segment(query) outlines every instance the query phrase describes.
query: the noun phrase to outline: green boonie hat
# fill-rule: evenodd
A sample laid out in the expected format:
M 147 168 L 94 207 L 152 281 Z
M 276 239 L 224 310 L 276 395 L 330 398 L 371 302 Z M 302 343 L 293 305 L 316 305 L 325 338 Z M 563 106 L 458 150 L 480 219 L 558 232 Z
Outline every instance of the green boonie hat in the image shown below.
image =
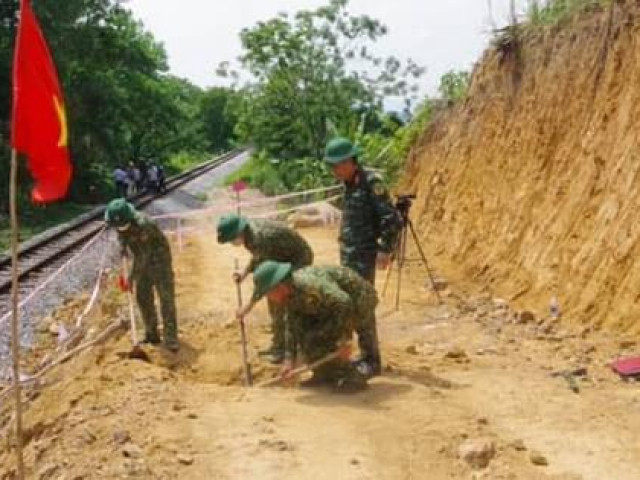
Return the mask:
M 361 149 L 353 144 L 349 139 L 342 137 L 337 137 L 328 142 L 325 149 L 325 161 L 331 165 L 336 165 L 348 159 L 357 157 L 361 153 Z
M 246 218 L 236 214 L 229 214 L 220 218 L 217 228 L 218 236 L 218 243 L 226 243 L 232 241 L 240 235 L 248 225 L 248 221 Z
M 123 198 L 119 198 L 111 201 L 107 206 L 105 212 L 105 221 L 108 225 L 117 227 L 125 225 L 133 220 L 135 216 L 135 208 Z
M 253 273 L 254 287 L 253 300 L 258 301 L 272 289 L 275 287 L 289 276 L 292 270 L 292 265 L 289 263 L 278 262 L 269 260 L 260 264 Z

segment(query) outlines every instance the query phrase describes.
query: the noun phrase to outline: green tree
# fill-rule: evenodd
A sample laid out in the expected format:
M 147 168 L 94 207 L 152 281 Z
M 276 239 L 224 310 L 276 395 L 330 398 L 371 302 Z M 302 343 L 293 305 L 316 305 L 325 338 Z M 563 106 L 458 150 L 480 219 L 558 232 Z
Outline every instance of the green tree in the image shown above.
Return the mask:
M 201 113 L 204 92 L 187 81 L 168 74 L 167 56 L 163 47 L 133 16 L 121 0 L 38 0 L 33 5 L 53 55 L 64 90 L 70 133 L 70 147 L 74 170 L 71 198 L 77 201 L 105 199 L 112 193 L 110 174 L 115 165 L 132 161 L 153 159 L 165 162 L 179 154 L 199 158 L 211 148 Z M 8 158 L 7 147 L 9 136 L 11 104 L 10 75 L 18 5 L 18 0 L 0 1 L 0 84 L 7 86 L 0 90 L 0 157 Z M 9 161 L 0 161 L 0 211 L 6 210 L 8 167 Z M 28 193 L 29 175 L 21 175 L 22 191 Z
M 205 91 L 201 97 L 200 103 L 199 114 L 200 120 L 203 126 L 206 143 L 209 151 L 217 152 L 229 149 L 236 139 L 235 130 L 241 108 L 242 97 L 241 93 L 230 88 L 220 87 L 214 87 Z
M 242 31 L 241 38 L 244 51 L 240 63 L 256 80 L 247 90 L 247 98 L 241 111 L 238 132 L 270 156 L 283 159 L 291 159 L 308 157 L 321 158 L 326 140 L 336 132 L 347 132 L 359 123 L 364 111 L 370 119 L 378 118 L 370 113 L 380 111 L 384 97 L 400 96 L 411 102 L 415 89 L 410 80 L 420 76 L 424 70 L 409 60 L 404 66 L 398 59 L 377 57 L 372 52 L 372 45 L 388 31 L 378 20 L 365 15 L 355 16 L 348 11 L 348 0 L 331 0 L 328 5 L 312 11 L 301 11 L 290 17 L 284 14 Z

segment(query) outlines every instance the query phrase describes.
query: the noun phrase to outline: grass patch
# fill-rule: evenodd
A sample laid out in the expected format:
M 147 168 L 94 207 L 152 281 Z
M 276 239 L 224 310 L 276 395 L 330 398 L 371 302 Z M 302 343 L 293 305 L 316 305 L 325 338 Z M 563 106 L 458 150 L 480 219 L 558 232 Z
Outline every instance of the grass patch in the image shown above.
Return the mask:
M 278 170 L 269 160 L 266 156 L 258 154 L 253 156 L 239 169 L 228 176 L 225 180 L 225 184 L 228 185 L 240 180 L 247 182 L 252 187 L 258 189 L 267 195 L 275 195 L 284 193 L 287 189 L 281 178 Z
M 611 3 L 611 0 L 538 0 L 530 3 L 527 14 L 527 17 L 530 24 L 538 26 L 547 25 L 555 25 L 568 19 L 581 12 L 597 7 L 605 6 Z
M 83 205 L 72 203 L 57 203 L 45 206 L 36 206 L 32 204 L 22 204 L 19 213 L 20 241 L 22 242 L 50 228 L 70 220 L 81 214 L 89 210 L 94 207 L 90 205 Z M 4 215 L 0 217 L 0 252 L 8 250 L 10 246 L 11 236 L 10 223 L 9 218 Z
M 202 153 L 196 154 L 188 152 L 181 152 L 170 157 L 168 161 L 165 164 L 165 175 L 170 176 L 175 175 L 192 168 L 212 158 L 212 154 Z

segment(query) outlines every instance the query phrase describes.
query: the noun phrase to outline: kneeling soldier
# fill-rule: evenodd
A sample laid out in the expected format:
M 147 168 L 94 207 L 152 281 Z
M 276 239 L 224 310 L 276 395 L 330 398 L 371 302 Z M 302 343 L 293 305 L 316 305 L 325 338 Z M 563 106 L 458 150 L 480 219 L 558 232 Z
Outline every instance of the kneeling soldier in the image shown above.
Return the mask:
M 291 263 L 293 270 L 313 264 L 313 253 L 311 248 L 303 237 L 293 230 L 281 223 L 268 220 L 249 220 L 241 215 L 231 214 L 221 218 L 218 224 L 218 242 L 223 243 L 231 242 L 237 246 L 242 245 L 251 253 L 252 257 L 249 263 L 243 271 L 234 273 L 234 280 L 241 283 L 262 261 L 271 260 Z M 273 363 L 281 363 L 284 358 L 284 332 L 281 309 L 277 304 L 268 301 L 269 312 L 272 319 L 272 328 L 273 336 L 271 349 L 261 353 L 270 354 Z M 253 307 L 255 303 L 251 302 L 242 310 L 245 316 Z
M 348 267 L 307 267 L 294 271 L 289 263 L 268 261 L 261 264 L 254 273 L 254 303 L 266 295 L 270 301 L 282 306 L 284 313 L 286 336 L 286 347 L 284 375 L 292 368 L 298 353 L 302 354 L 308 363 L 312 363 L 340 349 L 342 344 L 351 340 L 354 328 L 364 330 L 375 321 L 376 293 L 373 286 Z M 356 390 L 364 388 L 368 378 L 357 369 L 343 352 L 338 359 L 315 368 L 312 379 L 306 385 L 331 384 L 339 389 Z
M 164 344 L 170 351 L 178 351 L 178 347 L 174 284 L 171 253 L 168 240 L 156 224 L 123 199 L 116 199 L 108 204 L 105 214 L 105 220 L 108 225 L 116 228 L 122 249 L 122 255 L 126 256 L 130 252 L 134 258 L 127 282 L 130 289 L 135 285 L 136 297 L 145 327 L 144 343 L 159 344 L 160 340 L 157 328 L 158 321 L 153 292 L 155 290 L 159 298 L 162 316 Z

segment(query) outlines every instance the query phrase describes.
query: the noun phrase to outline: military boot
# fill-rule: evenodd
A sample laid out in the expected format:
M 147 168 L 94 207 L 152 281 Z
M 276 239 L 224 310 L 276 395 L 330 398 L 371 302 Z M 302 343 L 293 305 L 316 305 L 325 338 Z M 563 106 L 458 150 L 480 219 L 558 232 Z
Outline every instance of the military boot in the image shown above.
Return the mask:
M 141 343 L 146 344 L 157 345 L 161 343 L 160 337 L 159 336 L 157 332 L 153 333 L 147 332 L 141 342 Z
M 347 394 L 360 392 L 368 388 L 368 382 L 367 384 L 368 377 L 364 375 L 357 369 L 351 365 L 349 365 L 343 369 L 343 373 L 338 377 L 334 383 L 333 388 L 336 393 L 342 393 Z

